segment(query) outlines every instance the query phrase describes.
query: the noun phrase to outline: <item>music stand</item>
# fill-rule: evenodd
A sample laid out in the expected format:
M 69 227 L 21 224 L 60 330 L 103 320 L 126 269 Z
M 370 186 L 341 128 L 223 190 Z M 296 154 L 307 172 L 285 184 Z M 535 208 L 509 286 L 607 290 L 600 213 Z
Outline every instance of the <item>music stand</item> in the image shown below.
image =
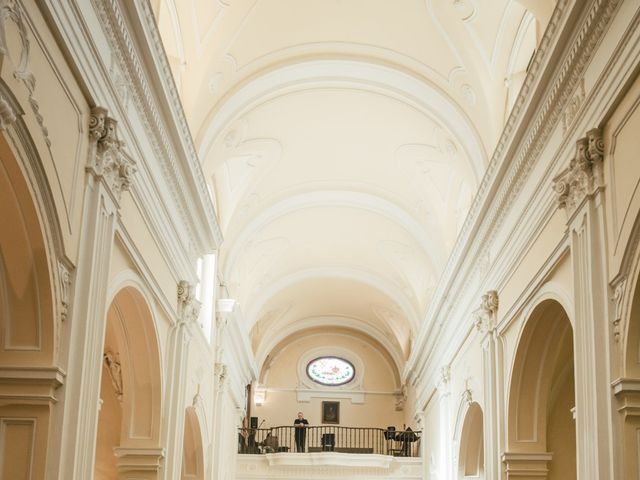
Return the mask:
M 396 435 L 395 440 L 401 442 L 402 442 L 401 456 L 407 457 L 411 457 L 410 445 L 418 439 L 418 437 L 414 431 L 408 426 L 406 431 L 400 432 Z

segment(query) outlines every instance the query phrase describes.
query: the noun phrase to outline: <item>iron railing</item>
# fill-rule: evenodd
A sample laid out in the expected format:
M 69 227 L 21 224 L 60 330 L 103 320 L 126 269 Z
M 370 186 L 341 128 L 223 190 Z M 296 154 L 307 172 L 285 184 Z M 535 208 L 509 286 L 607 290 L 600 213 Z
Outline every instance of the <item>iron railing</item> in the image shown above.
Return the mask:
M 257 454 L 295 452 L 304 452 L 308 453 L 330 451 L 342 453 L 375 454 L 410 457 L 419 457 L 420 432 L 411 430 L 399 431 L 389 429 L 331 426 L 314 426 L 306 427 L 280 426 L 260 429 L 242 428 L 238 429 L 238 453 L 247 454 Z

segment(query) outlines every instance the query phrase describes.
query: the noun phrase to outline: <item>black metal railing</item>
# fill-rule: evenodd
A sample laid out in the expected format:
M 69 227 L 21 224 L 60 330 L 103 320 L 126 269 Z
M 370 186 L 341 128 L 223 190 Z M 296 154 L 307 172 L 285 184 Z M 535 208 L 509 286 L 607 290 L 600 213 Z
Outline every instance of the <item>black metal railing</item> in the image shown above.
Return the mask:
M 279 426 L 259 429 L 243 428 L 238 429 L 238 453 L 247 454 L 257 454 L 295 452 L 305 452 L 310 453 L 328 451 L 343 453 L 374 454 L 409 457 L 419 457 L 420 432 L 411 430 L 399 431 L 389 429 L 331 426 L 313 426 L 307 427 Z

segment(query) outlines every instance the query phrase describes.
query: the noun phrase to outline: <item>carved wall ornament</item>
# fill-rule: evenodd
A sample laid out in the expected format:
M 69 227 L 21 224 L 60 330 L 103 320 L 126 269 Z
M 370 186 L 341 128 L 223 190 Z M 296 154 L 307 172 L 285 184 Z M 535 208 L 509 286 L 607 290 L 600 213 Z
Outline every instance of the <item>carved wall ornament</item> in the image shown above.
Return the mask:
M 58 266 L 60 285 L 60 317 L 63 322 L 67 320 L 70 303 L 71 277 L 71 273 L 65 264 L 61 262 L 58 262 Z
M 0 55 L 5 56 L 9 56 L 9 52 L 5 26 L 6 21 L 10 20 L 15 23 L 20 37 L 21 45 L 20 57 L 17 61 L 13 75 L 15 79 L 21 81 L 27 90 L 28 94 L 28 101 L 36 119 L 41 129 L 46 145 L 50 148 L 51 144 L 48 130 L 45 125 L 44 118 L 40 112 L 39 102 L 34 98 L 34 93 L 36 86 L 36 79 L 29 67 L 30 49 L 30 42 L 28 36 L 28 30 L 20 4 L 14 0 L 0 0 Z
M 195 297 L 194 287 L 187 280 L 183 280 L 178 283 L 177 293 L 178 303 L 178 311 L 179 323 L 193 324 L 197 322 L 200 312 L 201 304 Z
M 569 128 L 573 121 L 576 117 L 578 112 L 583 104 L 586 97 L 584 80 L 584 76 L 580 81 L 578 86 L 578 90 L 567 104 L 567 105 L 562 115 L 562 122 L 563 134 L 566 134 Z
M 612 287 L 615 289 L 611 300 L 614 304 L 615 311 L 614 312 L 614 317 L 612 322 L 613 330 L 613 338 L 615 343 L 620 343 L 622 332 L 622 326 L 621 326 L 623 302 L 626 284 L 626 277 L 621 277 Z
M 122 401 L 123 391 L 123 384 L 121 364 L 117 355 L 109 351 L 106 351 L 103 356 L 104 363 L 106 367 L 110 377 L 114 390 L 119 401 Z
M 398 411 L 403 411 L 405 407 L 407 399 L 406 386 L 403 386 L 400 392 L 395 395 L 395 410 Z
M 219 388 L 223 387 L 224 386 L 227 375 L 227 365 L 223 363 L 216 363 L 214 368 L 214 372 L 217 379 Z
M 450 365 L 446 365 L 441 367 L 440 372 L 440 383 L 443 385 L 449 384 L 451 377 Z
M 5 95 L 0 95 L 0 130 L 5 130 L 16 121 L 17 117 L 16 112 L 4 96 Z
M 479 332 L 487 332 L 495 328 L 495 319 L 499 305 L 499 298 L 497 290 L 490 290 L 481 297 L 480 308 L 474 311 L 473 314 L 474 323 Z
M 592 194 L 597 189 L 603 186 L 603 171 L 604 143 L 601 129 L 593 129 L 588 132 L 586 137 L 577 140 L 575 155 L 571 160 L 568 168 L 553 179 L 553 187 L 557 197 L 558 207 L 566 209 L 570 216 L 586 196 Z
M 122 192 L 129 189 L 132 177 L 136 170 L 135 161 L 127 156 L 124 151 L 124 143 L 117 137 L 117 121 L 107 115 L 107 110 L 101 107 L 95 107 L 91 112 L 89 123 L 89 133 L 91 140 L 95 142 L 95 153 L 91 155 L 87 169 L 104 180 L 118 201 Z

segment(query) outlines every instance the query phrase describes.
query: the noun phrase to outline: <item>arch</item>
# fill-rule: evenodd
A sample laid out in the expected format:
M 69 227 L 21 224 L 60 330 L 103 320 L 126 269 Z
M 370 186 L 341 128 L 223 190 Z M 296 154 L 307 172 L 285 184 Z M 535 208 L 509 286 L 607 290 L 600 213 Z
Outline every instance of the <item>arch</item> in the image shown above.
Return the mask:
M 140 448 L 157 447 L 160 442 L 161 398 L 161 372 L 160 355 L 154 320 L 150 306 L 142 292 L 129 282 L 119 289 L 112 299 L 107 314 L 107 323 L 103 355 L 103 364 L 100 395 L 102 406 L 99 417 L 95 474 L 97 479 L 114 478 L 116 462 L 113 456 L 113 447 Z
M 0 215 L 6 228 L 0 228 L 0 316 L 0 365 L 51 365 L 55 357 L 55 324 L 56 304 L 48 254 L 49 246 L 40 221 L 38 204 L 31 192 L 20 163 L 13 154 L 4 136 L 0 134 Z
M 223 260 L 223 271 L 225 278 L 229 277 L 245 244 L 257 234 L 263 228 L 276 220 L 289 214 L 300 210 L 321 207 L 345 207 L 364 210 L 383 217 L 411 235 L 424 252 L 434 269 L 443 269 L 446 262 L 446 255 L 441 246 L 442 242 L 433 232 L 426 228 L 406 210 L 390 201 L 375 195 L 362 192 L 346 190 L 325 190 L 301 194 L 297 194 L 275 202 L 257 215 L 241 228 L 235 237 L 232 247 Z
M 57 434 L 51 427 L 61 417 L 63 409 L 58 407 L 56 390 L 63 382 L 64 376 L 58 369 L 55 380 L 50 375 L 57 367 L 59 325 L 63 312 L 57 279 L 60 274 L 59 268 L 67 272 L 68 263 L 57 263 L 62 247 L 60 230 L 53 201 L 43 173 L 43 167 L 33 148 L 28 159 L 20 149 L 29 149 L 31 139 L 20 118 L 14 123 L 23 129 L 14 140 L 14 126 L 9 126 L 0 136 L 0 216 L 2 223 L 0 230 L 0 368 L 6 372 L 0 380 L 0 415 L 2 422 L 0 433 L 0 457 L 11 458 L 11 462 L 4 462 L 4 473 L 11 478 L 22 478 L 28 470 L 32 478 L 43 478 L 53 459 L 50 446 Z M 11 93 L 0 81 L 0 94 L 5 101 L 15 103 Z M 65 313 L 69 300 L 66 296 Z
M 314 59 L 285 65 L 253 77 L 225 101 L 217 111 L 213 112 L 205 123 L 205 127 L 197 136 L 201 139 L 199 153 L 202 160 L 206 158 L 216 139 L 227 125 L 265 98 L 272 98 L 280 93 L 316 87 L 322 84 L 340 85 L 372 91 L 383 91 L 412 105 L 417 106 L 431 117 L 435 118 L 449 130 L 461 144 L 470 163 L 469 167 L 477 184 L 482 177 L 485 166 L 488 162 L 483 144 L 477 131 L 470 120 L 447 94 L 425 80 L 391 67 L 361 60 L 323 60 Z
M 484 451 L 483 428 L 483 413 L 479 404 L 475 402 L 470 402 L 467 406 L 460 434 L 460 443 L 457 470 L 457 478 L 482 478 L 484 473 Z
M 575 393 L 573 339 L 572 325 L 566 312 L 560 303 L 554 300 L 546 299 L 536 305 L 526 320 L 516 347 L 509 390 L 507 420 L 507 444 L 509 453 L 540 454 L 548 460 L 548 479 L 576 478 L 576 458 L 575 425 L 572 414 L 575 403 Z
M 261 372 L 272 353 L 278 350 L 289 341 L 289 339 L 302 332 L 310 332 L 320 328 L 326 331 L 336 332 L 344 330 L 349 330 L 367 336 L 375 344 L 380 345 L 382 351 L 386 353 L 398 374 L 396 381 L 399 385 L 400 372 L 402 372 L 404 364 L 404 357 L 400 346 L 390 338 L 385 332 L 366 322 L 358 319 L 343 317 L 333 317 L 324 316 L 300 319 L 293 324 L 286 326 L 280 326 L 271 329 L 272 334 L 265 336 L 264 340 L 259 346 L 255 354 L 256 363 Z
M 628 388 L 627 385 L 637 382 L 640 377 L 640 215 L 635 220 L 623 256 L 619 273 L 612 283 L 614 290 L 612 297 L 615 303 L 613 339 L 622 343 L 621 348 L 620 363 L 618 367 L 618 379 L 613 382 L 617 403 L 617 409 L 621 416 L 620 429 L 619 433 L 622 462 L 621 470 L 632 476 L 637 476 L 640 471 L 640 456 L 637 449 L 638 442 L 637 433 L 640 429 L 640 418 L 635 414 L 638 406 L 638 398 L 634 388 Z
M 185 422 L 183 444 L 183 457 L 181 471 L 181 480 L 204 480 L 204 455 L 202 431 L 195 407 L 187 407 L 185 414 Z

